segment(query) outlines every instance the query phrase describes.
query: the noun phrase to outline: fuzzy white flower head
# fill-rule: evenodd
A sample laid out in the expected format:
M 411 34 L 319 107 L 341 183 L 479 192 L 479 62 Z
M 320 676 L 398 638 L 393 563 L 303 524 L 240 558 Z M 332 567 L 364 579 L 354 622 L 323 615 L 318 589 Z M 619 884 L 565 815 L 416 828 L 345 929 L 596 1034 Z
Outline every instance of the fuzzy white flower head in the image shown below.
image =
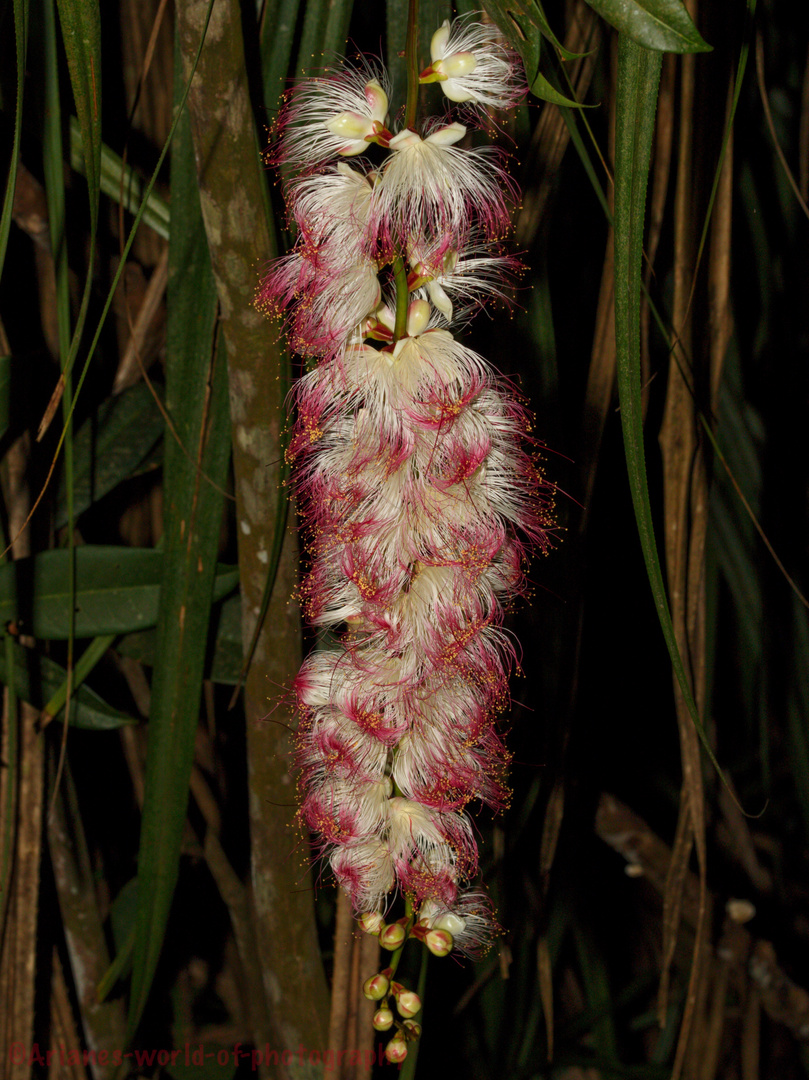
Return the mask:
M 451 23 L 447 19 L 433 36 L 430 48 L 432 63 L 421 75 L 420 82 L 438 81 L 445 96 L 453 102 L 468 103 L 486 108 L 505 109 L 512 108 L 525 92 L 518 57 L 496 26 L 460 18 Z
M 505 194 L 512 194 L 513 186 L 502 164 L 502 156 L 489 147 L 466 149 L 455 146 L 466 135 L 466 127 L 458 122 L 433 127 L 424 138 L 410 129 L 403 130 L 389 141 L 392 153 L 385 163 L 372 195 L 370 233 L 378 235 L 377 246 L 399 251 L 412 235 L 442 236 L 457 246 L 476 228 L 489 238 L 505 235 L 510 220 Z
M 460 251 L 445 244 L 413 239 L 408 244 L 408 260 L 410 268 L 408 287 L 419 297 L 424 294 L 419 290 L 425 289 L 433 306 L 450 322 L 454 320 L 461 322 L 489 300 L 509 301 L 509 291 L 521 266 L 516 258 L 492 253 L 492 245 L 481 238 L 472 237 Z M 456 308 L 455 301 L 461 301 Z
M 358 68 L 346 68 L 323 77 L 304 81 L 293 90 L 281 116 L 282 134 L 276 156 L 278 161 L 302 170 L 311 170 L 338 156 L 352 156 L 362 153 L 373 140 L 386 144 L 389 134 L 384 126 L 388 110 L 388 93 L 383 83 L 384 75 L 369 65 Z

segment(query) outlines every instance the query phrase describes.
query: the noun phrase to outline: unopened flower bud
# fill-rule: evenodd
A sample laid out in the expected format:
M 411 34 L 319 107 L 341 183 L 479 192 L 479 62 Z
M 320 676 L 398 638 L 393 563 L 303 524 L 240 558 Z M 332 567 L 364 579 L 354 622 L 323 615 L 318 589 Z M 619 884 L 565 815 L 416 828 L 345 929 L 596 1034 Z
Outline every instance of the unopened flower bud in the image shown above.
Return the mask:
M 425 943 L 430 952 L 434 955 L 441 957 L 448 955 L 453 950 L 453 937 L 448 931 L 439 929 L 432 929 L 426 934 Z
M 411 302 L 408 308 L 407 323 L 407 332 L 409 336 L 417 336 L 423 333 L 426 329 L 429 322 L 430 314 L 430 306 L 428 301 L 419 299 Z
M 385 1056 L 388 1061 L 392 1063 L 400 1063 L 404 1061 L 407 1056 L 408 1050 L 406 1042 L 401 1037 L 394 1037 L 388 1044 L 385 1050 Z
M 374 936 L 378 936 L 385 926 L 384 917 L 378 912 L 365 912 L 359 916 L 358 921 L 363 931 Z
M 379 934 L 379 939 L 381 947 L 390 951 L 398 949 L 404 942 L 406 938 L 406 930 L 399 922 L 385 926 Z
M 400 1014 L 404 1017 L 413 1017 L 421 1010 L 422 1006 L 419 996 L 415 992 L 403 990 L 398 996 L 397 1001 L 397 1008 Z
M 366 980 L 363 985 L 363 994 L 368 1000 L 379 1001 L 387 995 L 390 985 L 389 980 L 384 974 L 380 973 Z
M 375 1030 L 380 1031 L 387 1031 L 392 1025 L 394 1021 L 394 1014 L 389 1008 L 382 1008 L 375 1012 L 372 1023 Z
M 413 1040 L 420 1038 L 422 1032 L 422 1028 L 420 1024 L 412 1020 L 405 1020 L 403 1024 L 407 1038 Z

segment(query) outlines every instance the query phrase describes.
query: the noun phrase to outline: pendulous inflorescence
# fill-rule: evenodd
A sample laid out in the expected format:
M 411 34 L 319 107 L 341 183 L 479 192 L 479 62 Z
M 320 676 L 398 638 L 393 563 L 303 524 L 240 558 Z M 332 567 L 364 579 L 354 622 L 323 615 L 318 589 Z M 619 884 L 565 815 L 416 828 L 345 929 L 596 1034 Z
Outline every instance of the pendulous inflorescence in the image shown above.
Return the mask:
M 296 246 L 271 266 L 257 294 L 260 308 L 285 320 L 293 350 L 317 363 L 294 387 L 295 423 L 288 449 L 308 547 L 309 567 L 300 590 L 309 623 L 332 632 L 332 645 L 311 652 L 294 684 L 301 717 L 295 743 L 301 795 L 300 817 L 353 903 L 361 926 L 393 953 L 392 965 L 366 982 L 365 995 L 379 1003 L 373 1024 L 380 1032 L 396 1028 L 386 1053 L 399 1062 L 418 1033 L 419 998 L 394 980 L 399 951 L 407 939 L 421 941 L 437 957 L 456 950 L 475 956 L 489 945 L 497 929 L 490 901 L 477 884 L 478 852 L 468 806 L 479 801 L 499 811 L 509 804 L 508 755 L 496 722 L 509 703 L 508 678 L 516 659 L 513 644 L 502 628 L 504 606 L 524 591 L 527 554 L 549 546 L 553 493 L 528 448 L 530 415 L 490 365 L 453 335 L 488 299 L 504 297 L 519 267 L 502 249 L 516 192 L 498 148 L 468 146 L 467 126 L 450 115 L 390 130 L 388 77 L 378 64 L 362 61 L 297 85 L 284 103 L 273 160 L 287 171 L 286 199 Z M 436 31 L 421 82 L 437 82 L 467 122 L 487 109 L 512 107 L 524 92 L 519 59 L 494 27 L 465 17 Z M 405 917 L 387 923 L 397 897 L 405 900 Z

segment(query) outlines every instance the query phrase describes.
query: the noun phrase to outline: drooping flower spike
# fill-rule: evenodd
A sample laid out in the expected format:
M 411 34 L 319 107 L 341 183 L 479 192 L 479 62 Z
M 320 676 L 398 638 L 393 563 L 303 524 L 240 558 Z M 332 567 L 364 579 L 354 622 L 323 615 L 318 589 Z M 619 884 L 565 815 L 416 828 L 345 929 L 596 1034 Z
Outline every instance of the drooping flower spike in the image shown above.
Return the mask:
M 472 884 L 478 868 L 477 844 L 469 810 L 477 801 L 500 811 L 509 804 L 508 755 L 496 723 L 509 704 L 508 677 L 517 660 L 515 645 L 502 626 L 504 610 L 524 589 L 528 547 L 547 550 L 553 523 L 553 493 L 528 449 L 530 416 L 485 360 L 456 339 L 454 329 L 489 299 L 502 299 L 519 266 L 501 247 L 514 191 L 499 150 L 466 146 L 466 127 L 445 118 L 391 133 L 387 128 L 388 86 L 383 70 L 365 63 L 295 87 L 283 111 L 277 159 L 300 175 L 287 180 L 288 219 L 298 235 L 293 251 L 272 265 L 258 292 L 259 307 L 285 318 L 293 349 L 320 362 L 298 381 L 292 396 L 297 415 L 288 450 L 309 559 L 299 594 L 309 623 L 332 632 L 332 645 L 309 654 L 294 684 L 301 717 L 295 743 L 301 794 L 300 819 L 353 903 L 363 927 L 394 955 L 390 966 L 366 982 L 365 995 L 379 1003 L 373 1026 L 396 1031 L 385 1052 L 399 1062 L 420 1033 L 418 997 L 393 979 L 400 949 L 411 936 L 439 957 L 455 949 L 477 956 L 499 931 L 486 895 Z M 450 100 L 487 108 L 509 108 L 523 93 L 516 58 L 494 28 L 463 19 L 436 32 L 424 81 L 438 81 Z M 405 900 L 405 916 L 387 925 L 388 912 L 400 897 Z M 373 160 L 358 157 L 375 143 Z

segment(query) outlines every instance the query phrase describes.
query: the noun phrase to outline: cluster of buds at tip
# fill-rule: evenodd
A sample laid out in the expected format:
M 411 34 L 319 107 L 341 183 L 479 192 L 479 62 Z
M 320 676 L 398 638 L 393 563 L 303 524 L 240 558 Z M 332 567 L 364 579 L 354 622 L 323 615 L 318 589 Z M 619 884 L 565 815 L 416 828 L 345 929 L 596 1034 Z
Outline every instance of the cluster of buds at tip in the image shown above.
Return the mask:
M 498 811 L 509 804 L 508 755 L 496 722 L 509 703 L 508 678 L 517 653 L 502 624 L 505 607 L 525 589 L 527 552 L 550 547 L 554 489 L 545 481 L 530 446 L 531 416 L 484 359 L 458 341 L 453 331 L 488 300 L 503 298 L 514 277 L 515 260 L 501 251 L 515 191 L 500 150 L 467 145 L 467 126 L 479 111 L 512 107 L 526 90 L 518 58 L 496 28 L 465 17 L 436 31 L 422 80 L 436 82 L 450 101 L 463 104 L 465 123 L 445 117 L 392 132 L 387 114 L 390 85 L 381 66 L 364 60 L 301 83 L 291 91 L 281 114 L 273 160 L 285 166 L 290 227 L 297 237 L 294 249 L 269 267 L 256 301 L 269 314 L 285 317 L 293 350 L 318 364 L 299 380 L 293 394 L 297 417 L 287 452 L 307 540 L 308 570 L 300 589 L 309 624 L 331 632 L 334 645 L 311 652 L 294 683 L 300 716 L 295 748 L 302 796 L 299 817 L 355 906 L 362 928 L 395 953 L 411 935 L 440 957 L 455 949 L 473 957 L 486 949 L 499 929 L 486 895 L 471 883 L 479 870 L 475 831 L 466 808 L 476 800 Z M 389 994 L 401 1018 L 388 1052 L 400 1061 L 417 1026 L 403 1027 L 421 1008 L 417 995 L 395 983 L 389 967 L 363 984 L 365 996 L 379 1003 L 374 1026 L 392 1025 Z M 396 895 L 408 898 L 408 918 L 388 923 L 384 917 Z

